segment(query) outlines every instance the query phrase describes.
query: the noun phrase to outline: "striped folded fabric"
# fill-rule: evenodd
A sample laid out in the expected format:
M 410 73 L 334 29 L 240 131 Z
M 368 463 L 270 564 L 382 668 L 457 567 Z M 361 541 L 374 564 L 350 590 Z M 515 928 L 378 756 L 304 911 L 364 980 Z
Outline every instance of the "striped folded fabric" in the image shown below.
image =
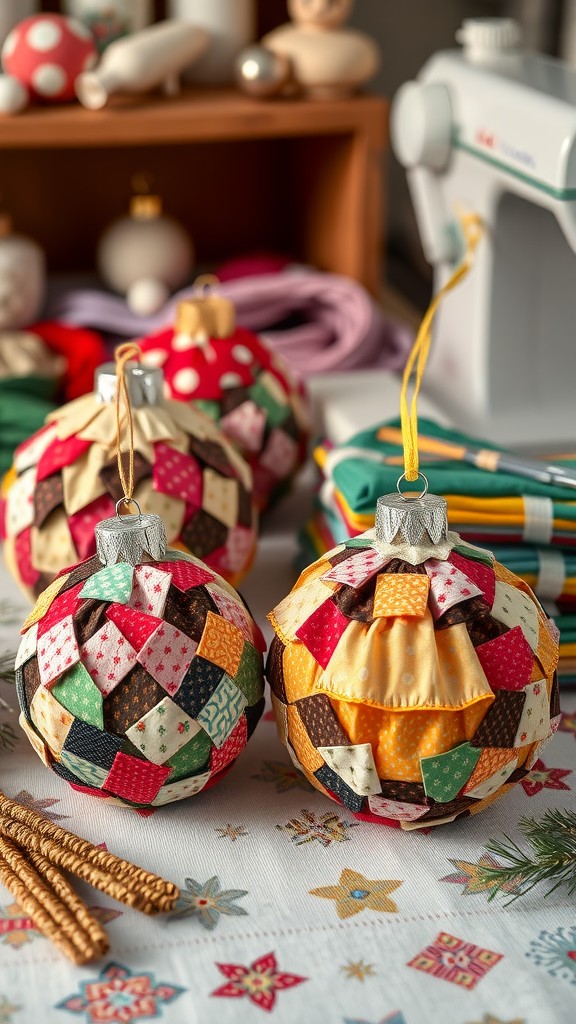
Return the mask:
M 503 471 L 494 472 L 476 467 L 460 459 L 420 453 L 420 469 L 428 478 L 430 490 L 447 499 L 450 527 L 464 539 L 491 550 L 497 559 L 529 584 L 557 623 L 561 633 L 561 658 L 559 671 L 563 685 L 576 684 L 576 501 L 569 489 L 545 484 Z M 345 444 L 335 447 L 328 440 L 319 445 L 314 454 L 321 476 L 315 512 L 301 533 L 302 563 L 306 564 L 339 543 L 368 529 L 373 525 L 376 502 L 379 496 L 394 491 L 404 467 L 398 419 L 358 433 Z M 420 435 L 466 446 L 500 450 L 495 446 L 423 419 L 419 423 Z M 554 461 L 576 468 L 576 454 L 553 454 Z

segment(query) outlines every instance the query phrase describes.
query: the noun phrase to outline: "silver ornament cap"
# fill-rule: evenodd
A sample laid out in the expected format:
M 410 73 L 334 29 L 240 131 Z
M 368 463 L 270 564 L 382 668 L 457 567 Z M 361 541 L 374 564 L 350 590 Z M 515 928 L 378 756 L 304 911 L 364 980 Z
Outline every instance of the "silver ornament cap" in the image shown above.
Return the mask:
M 136 408 L 159 405 L 162 400 L 164 392 L 164 375 L 161 368 L 144 366 L 134 361 L 129 361 L 125 366 L 124 372 L 131 405 Z M 116 365 L 112 361 L 101 365 L 95 370 L 94 389 L 97 398 L 103 403 L 110 404 L 116 399 L 117 384 Z
M 388 544 L 400 539 L 405 543 L 412 546 L 430 541 L 435 545 L 447 540 L 448 530 L 447 504 L 444 498 L 428 493 L 428 482 L 422 474 L 418 474 L 425 480 L 425 486 L 420 495 L 414 497 L 402 495 L 399 486 L 405 475 L 398 481 L 398 492 L 381 496 L 377 502 L 375 525 L 375 535 L 377 540 Z
M 95 528 L 96 550 L 97 556 L 104 565 L 112 565 L 118 562 L 126 562 L 135 566 L 149 559 L 160 560 L 166 553 L 168 545 L 166 531 L 162 518 L 155 514 L 141 512 L 138 505 L 138 514 L 118 515 L 98 523 Z M 125 499 L 121 499 L 117 506 L 122 505 Z

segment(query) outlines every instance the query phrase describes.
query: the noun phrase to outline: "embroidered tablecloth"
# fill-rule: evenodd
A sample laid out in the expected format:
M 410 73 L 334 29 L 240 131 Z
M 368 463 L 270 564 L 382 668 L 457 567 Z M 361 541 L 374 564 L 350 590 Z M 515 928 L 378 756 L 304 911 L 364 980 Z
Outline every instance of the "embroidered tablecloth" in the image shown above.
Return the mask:
M 421 833 L 408 833 L 360 822 L 312 789 L 289 762 L 269 710 L 226 780 L 203 795 L 144 814 L 82 796 L 45 768 L 18 730 L 16 714 L 0 713 L 0 725 L 19 736 L 12 754 L 0 750 L 1 789 L 85 837 L 176 882 L 183 892 L 178 907 L 169 917 L 147 919 L 82 886 L 78 888 L 107 925 L 112 951 L 100 964 L 75 968 L 48 944 L 0 886 L 0 1024 L 90 1024 L 163 1020 L 167 1024 L 256 1023 L 269 1017 L 279 1024 L 298 1021 L 318 1024 L 573 1024 L 576 1012 L 576 904 L 561 890 L 545 899 L 543 886 L 511 903 L 478 882 L 479 865 L 490 862 L 486 844 L 505 833 L 518 840 L 517 822 L 522 816 L 540 817 L 547 808 L 571 806 L 576 775 L 576 691 L 563 691 L 560 731 L 516 790 L 482 814 Z M 256 565 L 242 590 L 262 626 L 266 613 L 293 585 L 294 523 L 304 518 L 302 495 L 297 492 L 267 521 Z M 17 649 L 19 625 L 29 611 L 2 569 L 0 576 L 0 654 Z M 14 704 L 15 692 L 5 685 L 0 694 Z

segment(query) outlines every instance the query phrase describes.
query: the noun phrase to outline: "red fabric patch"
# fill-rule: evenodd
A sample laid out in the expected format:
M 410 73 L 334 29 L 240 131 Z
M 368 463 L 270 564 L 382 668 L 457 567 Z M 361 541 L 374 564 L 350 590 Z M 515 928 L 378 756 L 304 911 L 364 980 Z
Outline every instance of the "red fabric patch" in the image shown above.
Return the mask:
M 102 799 L 109 799 L 109 794 L 101 791 L 101 790 L 92 788 L 81 784 L 69 782 L 68 784 L 75 790 L 85 794 L 101 798 Z
M 332 600 L 328 599 L 321 604 L 296 632 L 296 636 L 302 641 L 315 659 L 322 667 L 326 668 L 341 637 L 348 625 L 350 620 L 343 615 Z
M 183 561 L 165 562 L 158 562 L 154 563 L 155 567 L 168 573 L 172 573 L 172 583 L 180 590 L 185 592 L 193 587 L 199 586 L 212 581 L 215 579 L 214 574 L 199 566 L 194 563 Z
M 523 634 L 521 627 L 517 626 L 499 637 L 479 646 L 475 650 L 492 690 L 523 690 L 530 680 L 533 662 L 533 653 Z
M 70 401 L 92 391 L 95 369 L 107 360 L 107 353 L 101 335 L 92 330 L 59 322 L 48 321 L 31 325 L 27 330 L 39 335 L 49 348 L 58 353 L 65 356 L 67 365 L 63 381 L 65 401 Z
M 70 615 L 74 615 L 79 603 L 78 595 L 84 584 L 80 583 L 58 595 L 53 601 L 43 618 L 39 621 L 38 630 L 38 637 L 42 636 L 60 621 Z
M 68 525 L 78 556 L 79 560 L 84 560 L 93 555 L 96 549 L 94 529 L 99 522 L 114 515 L 115 507 L 113 502 L 109 495 L 105 494 L 100 496 L 83 509 L 68 518 Z
M 15 559 L 22 582 L 25 586 L 34 587 L 40 577 L 39 572 L 33 567 L 31 553 L 31 529 L 27 528 L 14 538 L 14 547 Z
M 82 440 L 75 436 L 72 436 L 63 440 L 57 439 L 52 442 L 40 458 L 37 468 L 37 482 L 41 481 L 52 474 L 73 463 L 91 446 L 92 442 L 88 440 Z
M 377 815 L 376 815 L 369 811 L 365 812 L 351 812 L 357 819 L 380 825 L 384 824 L 385 825 L 398 828 L 402 826 L 398 819 L 390 819 Z M 339 800 L 335 796 L 334 799 Z
M 104 788 L 111 793 L 136 803 L 147 803 L 151 802 L 172 770 L 170 767 L 156 765 L 132 756 L 119 752 L 115 757 L 112 767 L 104 783 Z
M 213 774 L 220 771 L 233 761 L 242 751 L 247 743 L 247 720 L 244 713 L 230 735 L 223 745 L 219 748 L 212 746 L 210 761 L 210 773 Z
M 452 551 L 448 560 L 467 576 L 483 593 L 485 599 L 491 608 L 494 602 L 495 594 L 495 574 L 493 569 L 482 562 L 468 559 L 453 551 Z
M 159 618 L 138 611 L 120 603 L 111 603 L 106 612 L 107 617 L 115 624 L 123 635 L 137 652 L 141 649 L 155 630 L 163 624 L 163 620 Z
M 184 500 L 195 509 L 202 508 L 202 473 L 196 460 L 189 455 L 178 451 L 161 442 L 154 445 L 155 458 L 153 472 L 153 486 L 156 491 L 174 496 Z

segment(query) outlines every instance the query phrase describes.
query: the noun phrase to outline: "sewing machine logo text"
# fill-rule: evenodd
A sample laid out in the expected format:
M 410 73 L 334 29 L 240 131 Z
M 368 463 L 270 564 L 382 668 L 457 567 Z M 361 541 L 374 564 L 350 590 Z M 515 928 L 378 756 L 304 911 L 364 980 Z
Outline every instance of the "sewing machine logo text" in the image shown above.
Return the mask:
M 512 144 L 498 136 L 495 132 L 482 128 L 478 128 L 475 133 L 475 140 L 476 146 L 485 151 L 496 159 L 503 158 L 511 162 L 521 165 L 523 168 L 533 170 L 536 168 L 536 160 L 533 154 Z

